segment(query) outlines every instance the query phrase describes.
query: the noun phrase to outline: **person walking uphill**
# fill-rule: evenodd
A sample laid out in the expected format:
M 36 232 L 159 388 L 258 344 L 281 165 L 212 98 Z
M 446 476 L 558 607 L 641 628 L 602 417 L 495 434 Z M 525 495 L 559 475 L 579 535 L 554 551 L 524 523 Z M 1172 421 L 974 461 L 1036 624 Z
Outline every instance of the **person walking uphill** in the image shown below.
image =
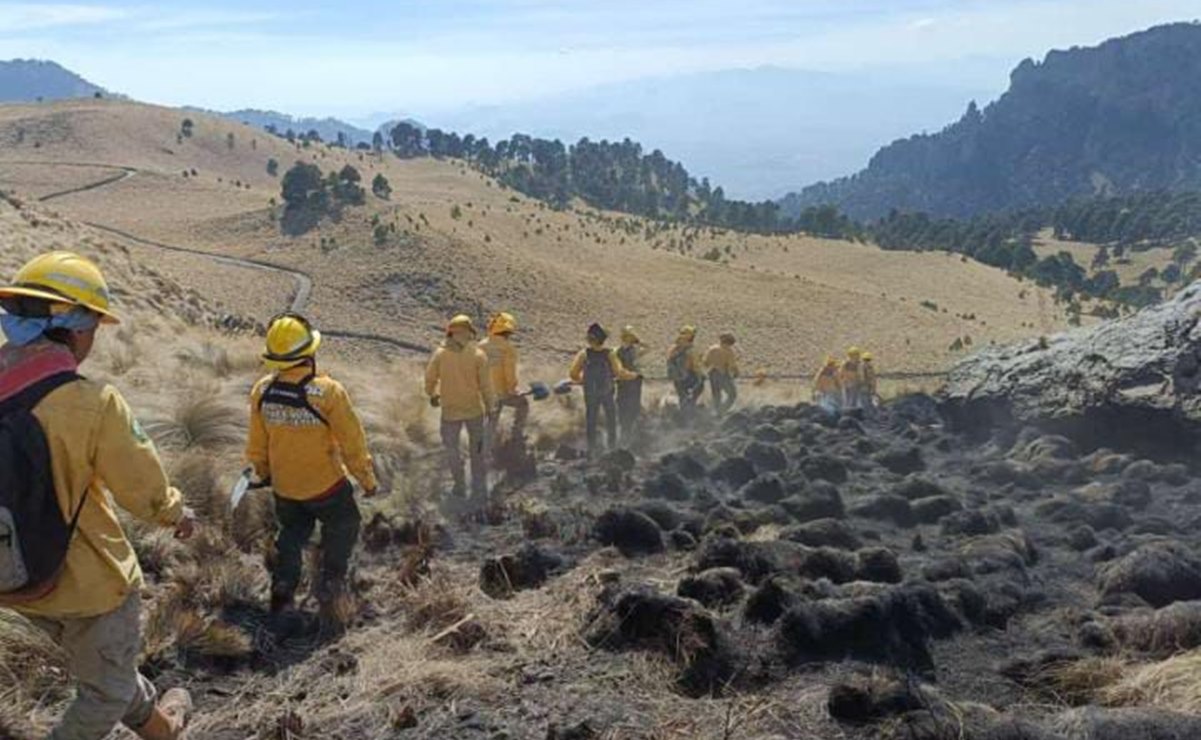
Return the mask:
M 676 341 L 669 353 L 667 363 L 669 380 L 673 383 L 679 400 L 680 410 L 686 420 L 691 419 L 704 387 L 704 381 L 694 348 L 696 329 L 691 326 L 685 326 L 680 330 Z
M 275 615 L 291 608 L 302 575 L 303 553 L 318 523 L 321 528 L 321 562 L 316 594 L 325 624 L 337 628 L 335 605 L 343 591 L 362 521 L 349 476 L 356 478 L 368 498 L 377 493 L 377 483 L 364 429 L 342 384 L 317 370 L 316 356 L 322 342 L 322 335 L 301 315 L 286 313 L 273 318 L 268 327 L 263 363 L 273 371 L 254 386 L 250 398 L 250 423 L 246 455 L 257 477 L 273 487 L 277 520 L 276 561 L 272 575 L 271 610 Z
M 839 379 L 843 392 L 843 404 L 846 409 L 853 410 L 862 408 L 864 401 L 864 388 L 861 364 L 862 352 L 858 347 L 851 347 L 847 352 L 847 357 L 842 364 L 839 373 Z
M 644 350 L 640 339 L 633 327 L 627 325 L 621 332 L 621 345 L 617 351 L 618 359 L 623 367 L 639 376 L 631 380 L 619 380 L 617 386 L 617 403 L 621 442 L 627 446 L 636 442 L 640 432 L 640 423 L 642 411 L 642 393 L 644 381 L 641 376 L 641 360 Z
M 445 342 L 435 352 L 426 369 L 425 390 L 432 406 L 442 410 L 441 437 L 445 448 L 446 462 L 453 479 L 453 496 L 463 498 L 466 494 L 464 463 L 460 446 L 463 430 L 467 431 L 471 469 L 471 492 L 476 507 L 484 508 L 488 492 L 488 469 L 485 457 L 486 441 L 485 418 L 495 414 L 495 397 L 485 354 L 475 343 L 476 330 L 469 316 L 457 315 L 448 323 Z
M 518 387 L 518 351 L 511 341 L 511 337 L 517 330 L 517 322 L 511 314 L 501 312 L 492 318 L 487 327 L 489 336 L 478 344 L 487 358 L 492 387 L 498 402 L 497 413 L 492 417 L 489 430 L 490 438 L 494 443 L 499 439 L 500 419 L 500 410 L 505 407 L 514 408 L 514 418 L 510 438 L 514 440 L 524 439 L 524 432 L 530 411 L 529 399 L 520 394 Z
M 190 538 L 195 523 L 179 492 L 170 486 L 155 448 L 116 389 L 78 377 L 77 368 L 89 356 L 99 325 L 120 323 L 111 310 L 108 286 L 98 267 L 87 259 L 67 252 L 50 252 L 31 261 L 19 271 L 9 286 L 0 288 L 0 327 L 8 342 L 0 350 L 0 604 L 24 615 L 61 647 L 76 685 L 75 697 L 50 734 L 51 740 L 100 740 L 121 723 L 146 740 L 181 738 L 191 710 L 191 698 L 179 688 L 168 691 L 156 705 L 156 688 L 137 671 L 141 642 L 139 615 L 143 577 L 136 555 L 117 518 L 117 506 L 145 523 L 174 529 L 177 539 Z
M 718 343 L 709 348 L 704 357 L 704 364 L 708 372 L 715 413 L 720 416 L 733 407 L 736 402 L 738 393 L 735 381 L 739 374 L 738 359 L 734 349 L 736 339 L 732 333 L 722 333 Z
M 640 375 L 623 367 L 615 351 L 604 346 L 609 335 L 601 325 L 593 323 L 587 330 L 588 346 L 576 355 L 569 370 L 571 381 L 584 386 L 587 443 L 590 457 L 598 456 L 600 450 L 599 427 L 599 416 L 602 410 L 605 416 L 607 449 L 611 451 L 617 449 L 617 406 L 615 397 L 616 383 L 640 380 Z
M 837 413 L 842 404 L 842 388 L 839 377 L 839 364 L 837 358 L 832 355 L 827 355 L 823 365 L 814 378 L 812 390 L 813 402 L 820 407 L 830 413 Z

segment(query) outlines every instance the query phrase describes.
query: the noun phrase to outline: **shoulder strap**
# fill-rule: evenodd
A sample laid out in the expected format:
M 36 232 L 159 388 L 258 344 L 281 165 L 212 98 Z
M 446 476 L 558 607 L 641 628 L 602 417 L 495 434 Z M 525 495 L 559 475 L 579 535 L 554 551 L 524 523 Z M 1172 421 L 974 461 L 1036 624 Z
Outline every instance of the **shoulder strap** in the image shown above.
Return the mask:
M 54 390 L 83 378 L 75 372 L 62 372 L 47 377 L 35 383 L 18 393 L 0 402 L 0 418 L 21 410 L 30 411 Z
M 329 423 L 325 416 L 317 410 L 308 397 L 307 387 L 316 377 L 316 373 L 312 372 L 296 383 L 281 381 L 278 376 L 271 381 L 259 397 L 258 406 L 260 411 L 265 403 L 270 400 L 275 403 L 303 409 L 307 411 L 328 428 Z

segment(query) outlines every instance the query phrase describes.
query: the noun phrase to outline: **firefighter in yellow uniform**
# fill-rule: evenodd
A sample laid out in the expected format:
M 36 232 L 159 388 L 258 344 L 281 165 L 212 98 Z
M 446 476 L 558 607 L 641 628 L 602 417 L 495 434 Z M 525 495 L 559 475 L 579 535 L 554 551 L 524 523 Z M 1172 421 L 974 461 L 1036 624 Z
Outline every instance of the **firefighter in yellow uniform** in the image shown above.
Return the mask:
M 812 391 L 814 403 L 830 412 L 837 412 L 842 403 L 842 389 L 839 374 L 839 363 L 833 355 L 827 355 L 823 365 L 814 378 Z
M 864 393 L 864 405 L 868 408 L 873 410 L 876 406 L 878 391 L 878 380 L 873 355 L 869 352 L 864 352 L 862 356 L 862 364 L 861 371 Z
M 76 368 L 89 356 L 99 325 L 119 323 L 112 311 L 107 283 L 96 264 L 75 254 L 52 251 L 24 265 L 8 287 L 0 288 L 0 326 L 8 342 L 0 350 L 0 415 L 6 424 L 35 424 L 42 434 L 24 433 L 21 443 L 44 437 L 44 472 L 50 484 L 45 494 L 56 499 L 53 516 L 61 512 L 64 539 L 50 580 L 18 590 L 0 589 L 0 604 L 23 614 L 63 649 L 68 670 L 78 686 L 75 697 L 49 736 L 52 740 L 100 740 L 121 723 L 146 740 L 181 738 L 191 709 L 190 697 L 180 689 L 169 690 L 156 705 L 155 687 L 137 671 L 142 638 L 139 617 L 143 579 L 137 556 L 118 519 L 117 507 L 148 524 L 174 529 L 177 539 L 191 536 L 195 523 L 179 492 L 171 487 L 154 447 L 115 388 L 77 377 Z M 0 539 L 0 550 L 21 538 L 21 520 L 7 521 L 8 535 Z M 13 584 L 13 557 L 0 556 L 0 583 Z M 12 436 L 0 446 L 11 450 Z M 26 563 L 27 574 L 40 564 Z M 10 474 L 29 476 L 27 468 Z
M 302 573 L 303 553 L 318 523 L 321 529 L 321 561 L 316 593 L 323 616 L 331 616 L 337 598 L 342 594 L 359 533 L 361 519 L 350 477 L 357 480 L 368 498 L 377 494 L 376 477 L 364 430 L 344 386 L 328 375 L 317 371 L 316 356 L 323 337 L 303 316 L 288 313 L 275 317 L 269 324 L 263 361 L 272 372 L 253 387 L 250 399 L 250 424 L 246 455 L 256 474 L 273 488 L 278 526 L 275 567 L 272 574 L 271 611 L 276 614 L 291 608 Z
M 668 378 L 673 384 L 677 394 L 681 413 L 685 421 L 691 420 L 704 387 L 704 379 L 694 346 L 697 332 L 695 327 L 689 325 L 681 328 L 667 358 Z
M 506 407 L 515 409 L 510 439 L 522 440 L 530 411 L 530 401 L 520 393 L 518 375 L 518 351 L 511 339 L 518 329 L 516 320 L 511 314 L 502 312 L 493 317 L 488 324 L 488 337 L 478 344 L 487 358 L 492 387 L 497 399 L 497 413 L 492 417 L 489 430 L 490 439 L 494 443 L 499 439 L 500 411 Z
M 738 358 L 734 348 L 736 340 L 733 334 L 727 332 L 720 335 L 719 342 L 708 349 L 704 357 L 704 365 L 708 373 L 715 414 L 721 415 L 733 407 L 736 402 L 738 394 L 736 380 L 739 375 Z
M 839 370 L 839 379 L 843 394 L 843 408 L 850 410 L 860 409 L 863 405 L 864 391 L 862 372 L 862 351 L 857 347 L 851 347 L 847 352 L 847 356 Z
M 441 436 L 445 451 L 447 466 L 453 478 L 452 496 L 460 499 L 466 496 L 466 479 L 461 448 L 461 439 L 466 429 L 468 439 L 471 468 L 471 491 L 475 507 L 481 509 L 487 505 L 488 485 L 488 466 L 485 453 L 486 439 L 485 419 L 495 414 L 495 395 L 486 357 L 475 341 L 477 333 L 472 320 L 467 315 L 457 315 L 447 324 L 445 341 L 435 352 L 427 367 L 425 375 L 425 390 L 432 406 L 441 409 Z

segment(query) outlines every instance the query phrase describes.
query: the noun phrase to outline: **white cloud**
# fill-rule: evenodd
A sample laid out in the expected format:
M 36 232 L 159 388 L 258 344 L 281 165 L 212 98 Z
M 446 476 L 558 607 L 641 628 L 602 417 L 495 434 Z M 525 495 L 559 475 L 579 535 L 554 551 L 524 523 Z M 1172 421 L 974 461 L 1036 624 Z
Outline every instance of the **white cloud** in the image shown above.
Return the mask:
M 122 8 L 96 5 L 62 4 L 0 3 L 0 33 L 7 33 L 101 24 L 123 19 L 129 15 L 128 11 Z

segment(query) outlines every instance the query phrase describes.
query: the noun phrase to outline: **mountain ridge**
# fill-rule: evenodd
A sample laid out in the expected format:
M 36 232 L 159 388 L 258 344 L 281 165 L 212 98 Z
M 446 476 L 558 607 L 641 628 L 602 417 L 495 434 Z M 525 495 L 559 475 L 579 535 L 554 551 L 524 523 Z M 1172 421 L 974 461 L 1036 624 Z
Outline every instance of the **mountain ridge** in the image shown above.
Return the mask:
M 1075 197 L 1201 188 L 1201 47 L 1201 22 L 1184 22 L 1152 28 L 1092 46 L 1050 51 L 1041 63 L 1026 58 L 1011 73 L 1009 90 L 982 109 L 972 102 L 960 118 L 937 133 L 911 136 L 881 148 L 862 171 L 845 178 L 814 184 L 779 201 L 786 216 L 818 204 L 834 204 L 857 219 L 876 219 L 893 210 L 926 212 L 935 216 L 963 217 L 1010 208 L 1053 205 Z

